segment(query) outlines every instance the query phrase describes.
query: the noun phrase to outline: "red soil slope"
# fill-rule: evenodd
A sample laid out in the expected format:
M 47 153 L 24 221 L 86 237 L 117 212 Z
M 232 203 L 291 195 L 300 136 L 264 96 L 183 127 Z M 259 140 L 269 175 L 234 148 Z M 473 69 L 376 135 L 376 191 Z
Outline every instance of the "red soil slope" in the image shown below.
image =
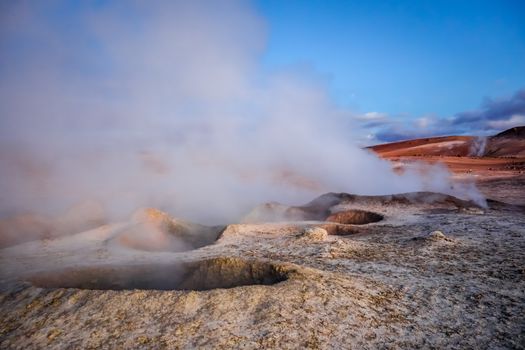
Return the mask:
M 452 172 L 459 173 L 474 173 L 485 176 L 506 175 L 518 175 L 525 172 L 525 127 L 516 127 L 490 137 L 482 138 L 470 136 L 449 136 L 415 139 L 373 146 L 368 148 L 380 156 L 393 161 L 406 162 L 421 160 L 431 162 L 441 162 L 447 165 Z

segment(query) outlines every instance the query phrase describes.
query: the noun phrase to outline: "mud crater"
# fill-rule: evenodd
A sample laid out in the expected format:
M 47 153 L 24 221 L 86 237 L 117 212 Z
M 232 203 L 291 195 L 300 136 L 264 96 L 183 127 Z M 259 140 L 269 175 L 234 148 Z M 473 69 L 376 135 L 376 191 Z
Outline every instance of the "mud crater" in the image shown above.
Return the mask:
M 348 225 L 335 223 L 326 223 L 328 224 L 324 224 L 317 226 L 324 229 L 327 231 L 328 235 L 334 235 L 341 236 L 354 235 L 362 232 L 361 231 L 361 230 L 352 225 Z
M 46 288 L 72 288 L 98 290 L 131 290 L 135 289 L 150 290 L 190 290 L 201 291 L 222 288 L 231 288 L 252 285 L 273 285 L 288 279 L 288 274 L 281 266 L 267 262 L 250 260 L 228 257 L 221 257 L 202 261 L 166 265 L 148 265 L 108 266 L 74 268 L 45 272 L 29 277 L 28 281 L 37 287 Z
M 342 224 L 362 225 L 372 223 L 378 222 L 384 219 L 383 215 L 373 212 L 362 210 L 356 209 L 348 210 L 332 214 L 326 218 L 326 221 L 331 222 Z

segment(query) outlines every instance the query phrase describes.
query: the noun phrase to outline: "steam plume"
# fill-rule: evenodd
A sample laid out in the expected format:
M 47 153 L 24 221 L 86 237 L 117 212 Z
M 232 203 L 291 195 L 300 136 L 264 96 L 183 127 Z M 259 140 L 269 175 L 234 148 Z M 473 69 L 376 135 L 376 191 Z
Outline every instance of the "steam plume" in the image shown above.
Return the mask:
M 298 204 L 326 191 L 374 194 L 428 190 L 451 192 L 447 172 L 440 168 L 430 169 L 431 176 L 421 176 L 417 170 L 398 175 L 392 172 L 391 165 L 354 145 L 360 132 L 350 122 L 350 112 L 340 108 L 329 99 L 324 84 L 312 73 L 284 69 L 270 72 L 260 64 L 265 45 L 267 27 L 248 2 L 138 1 L 73 5 L 67 1 L 4 2 L 0 11 L 0 116 L 1 144 L 0 217 L 32 212 L 54 215 L 81 201 L 94 201 L 105 207 L 107 214 L 116 217 L 126 215 L 139 207 L 156 207 L 185 218 L 211 224 L 234 220 L 259 203 L 272 200 Z

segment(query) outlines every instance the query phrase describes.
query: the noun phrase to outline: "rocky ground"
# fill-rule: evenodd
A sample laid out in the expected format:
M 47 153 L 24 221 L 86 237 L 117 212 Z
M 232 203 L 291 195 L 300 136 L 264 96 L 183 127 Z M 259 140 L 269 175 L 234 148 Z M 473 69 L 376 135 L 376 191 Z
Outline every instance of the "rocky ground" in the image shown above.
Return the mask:
M 492 203 L 492 209 L 484 210 L 449 196 L 420 193 L 394 197 L 325 196 L 305 206 L 289 208 L 263 206 L 264 211 L 278 210 L 296 221 L 269 223 L 244 223 L 216 229 L 219 240 L 196 249 L 167 251 L 137 244 L 129 245 L 130 222 L 108 225 L 72 236 L 25 243 L 0 250 L 1 282 L 0 311 L 0 349 L 52 348 L 313 348 L 457 348 L 488 349 L 525 348 L 525 215 L 522 207 Z M 174 220 L 154 212 L 153 224 L 166 234 L 199 235 L 203 228 Z M 211 236 L 212 228 L 204 230 L 207 239 Z

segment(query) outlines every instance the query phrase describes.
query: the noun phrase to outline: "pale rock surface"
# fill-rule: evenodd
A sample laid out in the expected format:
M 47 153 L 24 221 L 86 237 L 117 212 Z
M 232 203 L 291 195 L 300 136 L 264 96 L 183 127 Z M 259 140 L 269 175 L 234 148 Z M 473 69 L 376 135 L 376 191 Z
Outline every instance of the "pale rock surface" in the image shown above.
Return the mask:
M 384 220 L 359 226 L 310 221 L 229 225 L 216 240 L 197 249 L 176 252 L 142 250 L 119 244 L 115 239 L 135 221 L 116 223 L 64 237 L 29 242 L 0 250 L 0 349 L 126 348 L 151 349 L 331 349 L 426 348 L 487 349 L 522 348 L 525 343 L 525 217 L 521 209 L 498 204 L 481 215 L 457 211 L 465 203 L 446 196 L 413 194 L 409 196 L 369 197 L 330 195 L 330 199 L 297 208 L 312 215 L 358 209 L 379 213 Z

